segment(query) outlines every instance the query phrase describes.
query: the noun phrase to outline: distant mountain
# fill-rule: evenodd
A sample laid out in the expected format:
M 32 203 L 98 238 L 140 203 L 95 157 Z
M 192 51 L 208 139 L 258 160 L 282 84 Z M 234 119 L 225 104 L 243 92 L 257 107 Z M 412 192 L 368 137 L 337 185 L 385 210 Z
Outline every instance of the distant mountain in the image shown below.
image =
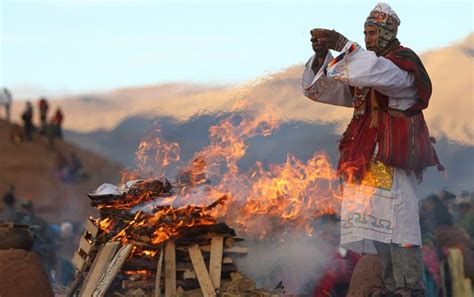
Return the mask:
M 79 103 L 74 99 L 74 109 L 89 116 L 76 119 L 78 114 L 71 114 L 75 122 L 68 125 L 75 130 L 68 133 L 69 138 L 80 145 L 91 149 L 127 166 L 133 166 L 137 147 L 146 130 L 160 125 L 163 139 L 180 143 L 182 160 L 187 161 L 197 151 L 209 142 L 208 128 L 226 117 L 238 102 L 237 111 L 250 114 L 272 105 L 272 111 L 280 120 L 280 127 L 269 137 L 251 139 L 247 155 L 240 163 L 242 170 L 246 170 L 258 160 L 262 162 L 282 162 L 289 151 L 302 160 L 309 159 L 314 151 L 326 150 L 335 165 L 338 154 L 336 149 L 337 141 L 351 116 L 351 109 L 315 103 L 301 95 L 300 78 L 303 67 L 298 65 L 281 72 L 261 78 L 242 86 L 214 87 L 183 84 L 172 84 L 153 87 L 118 90 L 109 94 L 93 96 L 86 102 Z M 432 135 L 438 138 L 436 146 L 441 159 L 447 170 L 442 175 L 432 168 L 428 170 L 421 190 L 425 193 L 433 192 L 445 187 L 458 191 L 465 189 L 473 189 L 472 182 L 474 175 L 474 128 L 471 120 L 474 102 L 473 97 L 473 33 L 461 42 L 425 53 L 421 56 L 432 78 L 434 89 L 431 105 L 425 112 Z M 81 134 L 95 126 L 104 130 Z M 98 114 L 102 115 L 102 121 L 93 120 Z M 116 121 L 117 125 L 114 129 L 110 124 Z
M 82 223 L 89 215 L 96 215 L 95 209 L 90 206 L 90 201 L 86 194 L 94 191 L 97 187 L 106 182 L 119 183 L 121 166 L 89 151 L 63 141 L 56 141 L 54 148 L 50 148 L 46 138 L 37 136 L 30 142 L 14 143 L 10 141 L 11 131 L 17 131 L 15 127 L 0 119 L 0 196 L 4 194 L 11 184 L 16 187 L 16 195 L 19 201 L 24 200 L 31 200 L 37 213 L 52 223 L 57 223 L 66 220 Z M 59 170 L 58 166 L 61 162 L 62 157 L 68 162 L 72 153 L 76 154 L 82 163 L 87 177 L 73 183 L 69 178 L 60 178 L 67 175 L 66 170 Z
M 141 117 L 145 115 L 173 117 L 179 120 L 186 120 L 194 115 L 219 113 L 229 111 L 236 102 L 245 99 L 246 105 L 239 109 L 254 110 L 269 104 L 274 106 L 274 111 L 279 114 L 283 121 L 303 121 L 324 123 L 337 122 L 339 133 L 343 130 L 351 115 L 351 109 L 336 107 L 312 102 L 302 95 L 300 84 L 302 65 L 298 65 L 270 76 L 260 78 L 245 85 L 235 86 L 223 86 L 197 85 L 181 83 L 123 89 L 101 94 L 89 94 L 53 101 L 52 106 L 62 106 L 65 112 L 65 127 L 76 132 L 90 132 L 100 130 L 111 130 L 128 117 L 135 116 Z M 422 59 L 431 77 L 434 87 L 430 107 L 424 112 L 432 134 L 437 137 L 444 137 L 450 140 L 474 146 L 474 125 L 471 119 L 474 108 L 474 78 L 472 69 L 474 69 L 474 32 L 462 41 L 421 54 Z M 14 116 L 18 118 L 23 102 L 14 105 Z
M 278 73 L 238 86 L 215 86 L 178 83 L 116 90 L 108 93 L 83 95 L 51 101 L 52 108 L 61 105 L 65 113 L 65 126 L 68 130 L 67 138 L 79 145 L 94 151 L 126 166 L 133 166 L 135 150 L 147 129 L 152 129 L 157 124 L 161 125 L 162 136 L 165 140 L 180 142 L 182 159 L 186 161 L 208 142 L 208 128 L 217 123 L 231 112 L 241 112 L 247 114 L 257 114 L 270 105 L 272 113 L 279 119 L 280 127 L 269 137 L 252 139 L 247 155 L 239 164 L 243 168 L 249 167 L 257 160 L 264 162 L 281 162 L 289 151 L 303 160 L 309 158 L 315 150 L 327 150 L 335 164 L 338 154 L 336 150 L 337 140 L 350 119 L 352 110 L 313 102 L 302 95 L 300 83 L 303 66 L 297 65 Z M 437 149 L 441 159 L 447 170 L 443 175 L 430 169 L 426 175 L 422 190 L 427 193 L 445 186 L 455 190 L 471 189 L 474 176 L 474 125 L 471 117 L 474 109 L 473 71 L 474 34 L 470 34 L 466 39 L 446 47 L 422 53 L 421 57 L 431 77 L 434 88 L 430 105 L 425 114 L 432 135 L 438 138 Z M 15 115 L 19 115 L 20 106 L 16 104 L 14 109 Z
M 67 132 L 67 138 L 76 143 L 98 152 L 127 167 L 135 167 L 135 152 L 144 134 L 142 131 L 150 131 L 159 126 L 162 132 L 158 136 L 168 142 L 176 142 L 180 144 L 182 161 L 185 165 L 200 149 L 209 144 L 208 128 L 215 125 L 228 116 L 228 114 L 211 115 L 210 114 L 193 117 L 186 121 L 178 121 L 174 118 L 168 117 L 147 118 L 141 117 L 133 117 L 123 121 L 115 130 L 87 133 Z M 336 164 L 338 156 L 337 147 L 337 140 L 341 137 L 337 132 L 337 124 L 316 123 L 303 121 L 287 121 L 282 124 L 268 137 L 259 136 L 248 140 L 249 147 L 244 158 L 238 164 L 242 172 L 247 172 L 258 160 L 264 164 L 276 163 L 281 165 L 286 159 L 287 153 L 291 153 L 304 162 L 313 156 L 314 152 L 327 152 L 333 164 Z M 464 190 L 474 190 L 472 182 L 474 175 L 474 147 L 448 141 L 444 138 L 437 140 L 436 149 L 443 164 L 447 169 L 442 174 L 433 168 L 429 168 L 426 173 L 420 190 L 423 195 L 436 192 L 442 188 L 447 188 L 457 192 Z

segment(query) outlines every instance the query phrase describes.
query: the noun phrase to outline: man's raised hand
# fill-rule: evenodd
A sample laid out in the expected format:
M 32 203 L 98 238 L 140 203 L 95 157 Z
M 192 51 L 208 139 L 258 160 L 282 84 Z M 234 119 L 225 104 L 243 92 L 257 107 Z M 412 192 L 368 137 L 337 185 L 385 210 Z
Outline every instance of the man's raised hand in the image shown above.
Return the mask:
M 318 58 L 320 58 L 324 59 L 327 55 L 328 49 L 326 45 L 321 39 L 325 37 L 326 36 L 324 32 L 319 29 L 314 29 L 310 31 L 312 47 Z
M 312 37 L 311 38 L 313 48 L 316 53 L 315 45 L 318 50 L 322 48 L 331 49 L 337 51 L 342 51 L 343 47 L 344 47 L 348 40 L 346 37 L 334 30 L 330 30 L 321 28 L 316 28 L 310 31 Z

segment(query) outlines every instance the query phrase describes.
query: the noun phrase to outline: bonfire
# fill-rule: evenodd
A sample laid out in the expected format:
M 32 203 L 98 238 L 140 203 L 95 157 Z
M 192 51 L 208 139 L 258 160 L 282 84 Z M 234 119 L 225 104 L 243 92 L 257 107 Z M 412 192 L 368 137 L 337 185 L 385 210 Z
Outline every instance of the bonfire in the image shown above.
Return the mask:
M 305 164 L 289 153 L 284 164 L 272 164 L 267 166 L 258 161 L 250 172 L 241 173 L 237 162 L 245 156 L 248 139 L 257 135 L 268 136 L 277 125 L 277 119 L 268 111 L 252 119 L 239 116 L 232 117 L 210 128 L 210 144 L 195 155 L 190 164 L 174 172 L 176 179 L 172 182 L 165 178 L 180 160 L 178 144 L 164 142 L 154 135 L 143 140 L 137 153 L 138 166 L 136 170 L 124 172 L 121 186 L 105 184 L 89 195 L 92 205 L 99 210 L 99 217 L 88 221 L 85 233 L 73 261 L 77 269 L 77 277 L 70 289 L 70 295 L 89 296 L 102 296 L 106 294 L 118 296 L 200 296 L 243 296 L 268 296 L 282 294 L 282 288 L 261 290 L 256 289 L 253 281 L 238 271 L 236 262 L 248 253 L 243 240 L 235 235 L 255 239 L 263 239 L 285 234 L 295 237 L 313 232 L 313 219 L 324 214 L 337 212 L 339 197 L 334 186 L 338 179 L 325 153 L 316 154 Z M 143 176 L 153 176 L 153 178 L 139 179 Z

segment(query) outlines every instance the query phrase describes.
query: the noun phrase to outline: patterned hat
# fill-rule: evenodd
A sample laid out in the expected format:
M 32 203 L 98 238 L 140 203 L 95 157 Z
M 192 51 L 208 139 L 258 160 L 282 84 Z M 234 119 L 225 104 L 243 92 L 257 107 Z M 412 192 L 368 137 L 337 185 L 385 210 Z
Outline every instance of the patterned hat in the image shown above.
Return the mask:
M 370 25 L 378 27 L 378 47 L 384 50 L 388 46 L 390 42 L 396 38 L 398 27 L 400 24 L 400 20 L 395 12 L 388 4 L 384 3 L 378 3 L 375 7 L 370 13 L 366 20 L 365 25 Z

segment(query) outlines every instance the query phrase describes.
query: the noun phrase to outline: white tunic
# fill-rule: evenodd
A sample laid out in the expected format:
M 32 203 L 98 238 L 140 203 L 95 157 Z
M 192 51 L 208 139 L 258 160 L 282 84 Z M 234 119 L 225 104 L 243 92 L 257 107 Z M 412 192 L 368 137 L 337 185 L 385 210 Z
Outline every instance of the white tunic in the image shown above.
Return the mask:
M 341 213 L 341 245 L 359 252 L 375 252 L 372 240 L 388 243 L 394 243 L 404 245 L 421 245 L 421 238 L 418 213 L 418 201 L 416 191 L 416 180 L 412 172 L 409 176 L 401 169 L 393 168 L 391 188 L 380 188 L 367 185 L 344 185 L 344 196 Z M 349 85 L 355 87 L 372 87 L 389 98 L 389 107 L 404 110 L 414 105 L 417 100 L 417 91 L 414 85 L 414 75 L 399 68 L 389 60 L 383 57 L 378 57 L 374 52 L 365 50 L 352 42 L 348 42 L 343 49 L 342 59 L 326 68 L 333 58 L 329 52 L 323 64 L 318 73 L 314 73 L 311 66 L 316 56 L 311 57 L 306 65 L 302 82 L 305 95 L 312 100 L 319 102 L 341 106 L 352 107 L 352 96 L 349 89 Z M 351 46 L 353 51 L 349 52 Z

